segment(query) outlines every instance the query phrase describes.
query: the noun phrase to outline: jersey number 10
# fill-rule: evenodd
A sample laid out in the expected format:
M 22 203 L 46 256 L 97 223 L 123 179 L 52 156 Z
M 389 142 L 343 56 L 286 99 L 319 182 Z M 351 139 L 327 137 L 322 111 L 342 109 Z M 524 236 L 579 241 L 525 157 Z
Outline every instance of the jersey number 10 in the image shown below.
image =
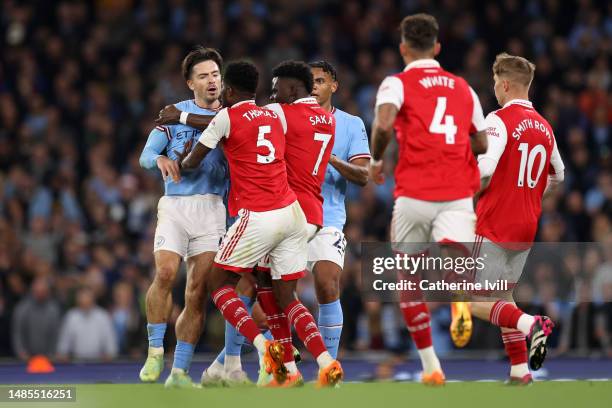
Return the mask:
M 542 174 L 546 160 L 546 151 L 543 145 L 539 144 L 534 147 L 530 152 L 529 149 L 528 143 L 519 143 L 518 149 L 521 153 L 521 158 L 517 185 L 519 187 L 523 187 L 526 179 L 528 187 L 533 189 L 537 185 L 538 181 Z M 535 161 L 538 156 L 542 156 L 540 158 L 539 167 L 535 178 L 531 178 L 534 164 Z

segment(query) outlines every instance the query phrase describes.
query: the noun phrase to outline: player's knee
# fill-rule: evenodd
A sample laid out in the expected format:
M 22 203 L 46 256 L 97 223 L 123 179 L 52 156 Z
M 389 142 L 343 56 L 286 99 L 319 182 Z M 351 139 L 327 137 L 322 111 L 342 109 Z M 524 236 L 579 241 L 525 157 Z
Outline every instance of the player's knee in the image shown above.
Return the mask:
M 171 289 L 174 283 L 175 278 L 176 274 L 176 270 L 169 266 L 164 265 L 157 268 L 156 275 L 155 279 L 160 287 L 164 289 Z
M 324 304 L 329 303 L 336 301 L 339 297 L 339 283 L 332 279 L 326 279 L 325 281 L 320 283 L 316 285 L 317 299 L 320 304 Z

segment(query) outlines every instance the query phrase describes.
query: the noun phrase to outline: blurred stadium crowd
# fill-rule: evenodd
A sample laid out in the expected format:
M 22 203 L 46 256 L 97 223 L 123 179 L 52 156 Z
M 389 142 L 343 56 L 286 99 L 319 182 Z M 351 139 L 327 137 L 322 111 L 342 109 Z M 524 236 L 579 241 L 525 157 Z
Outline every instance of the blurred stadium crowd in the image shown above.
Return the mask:
M 612 77 L 609 64 L 612 47 L 612 2 L 589 0 L 506 0 L 497 2 L 404 0 L 350 1 L 257 1 L 117 0 L 38 2 L 5 0 L 0 7 L 0 355 L 24 358 L 37 353 L 65 358 L 113 359 L 117 356 L 142 356 L 147 344 L 142 300 L 152 277 L 152 245 L 157 200 L 163 192 L 159 173 L 141 170 L 137 159 L 158 112 L 164 105 L 191 98 L 178 69 L 183 56 L 195 43 L 218 48 L 227 60 L 249 56 L 261 69 L 260 102 L 267 100 L 271 67 L 284 59 L 328 60 L 338 68 L 340 85 L 334 105 L 363 118 L 368 127 L 372 122 L 375 93 L 384 76 L 402 69 L 397 46 L 399 21 L 404 15 L 420 11 L 432 12 L 440 21 L 442 52 L 439 59 L 445 68 L 465 77 L 480 97 L 485 114 L 497 108 L 492 87 L 491 63 L 498 52 L 505 51 L 530 58 L 537 66 L 532 98 L 536 107 L 552 124 L 567 168 L 564 190 L 545 201 L 538 240 L 612 242 Z M 348 243 L 342 298 L 345 311 L 344 349 L 353 350 L 384 349 L 403 351 L 410 343 L 394 305 L 363 302 L 360 290 L 359 242 L 388 240 L 393 180 L 390 176 L 386 185 L 350 189 L 346 232 Z M 590 251 L 587 257 L 569 253 L 556 270 L 542 271 L 547 294 L 536 294 L 531 308 L 542 309 L 558 322 L 557 351 L 612 356 L 612 305 L 593 298 L 588 282 L 573 291 L 573 301 L 561 301 L 556 297 L 558 277 L 595 278 L 603 285 L 612 285 L 612 251 Z M 439 353 L 453 352 L 447 330 L 450 319 L 447 306 L 431 305 L 434 310 L 434 336 Z M 198 351 L 216 350 L 223 337 L 223 322 L 218 313 L 211 312 Z M 499 334 L 477 325 L 471 349 L 494 349 L 502 345 Z M 304 303 L 317 304 L 308 278 L 299 286 Z M 175 289 L 175 319 L 182 304 L 181 285 Z M 167 341 L 174 346 L 173 330 L 168 330 Z M 386 161 L 390 175 L 392 159 Z

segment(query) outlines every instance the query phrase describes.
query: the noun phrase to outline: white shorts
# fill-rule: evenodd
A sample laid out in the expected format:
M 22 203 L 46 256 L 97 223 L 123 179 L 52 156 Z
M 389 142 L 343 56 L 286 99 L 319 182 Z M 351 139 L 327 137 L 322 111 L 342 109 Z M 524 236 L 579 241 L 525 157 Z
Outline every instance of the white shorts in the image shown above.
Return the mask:
M 436 202 L 420 200 L 406 197 L 398 197 L 394 204 L 391 226 L 391 242 L 404 245 L 393 245 L 394 249 L 408 254 L 419 253 L 428 247 L 423 243 L 436 242 L 467 243 L 474 242 L 476 217 L 473 206 L 473 198 L 467 198 L 444 202 Z
M 330 261 L 337 264 L 342 270 L 344 266 L 344 260 L 346 245 L 346 240 L 343 232 L 334 227 L 325 227 L 318 231 L 312 240 L 308 244 L 308 262 L 307 266 L 308 270 L 312 271 L 316 262 L 321 261 Z
M 157 224 L 154 241 L 154 252 L 161 250 L 166 250 L 174 252 L 186 259 L 204 252 L 217 252 L 221 238 L 225 232 L 226 218 L 226 210 L 221 196 L 210 194 L 204 195 L 180 196 L 163 196 L 158 202 Z
M 260 259 L 269 254 L 272 279 L 278 279 L 289 280 L 298 279 L 305 275 L 306 263 L 307 237 L 306 219 L 300 205 L 296 201 L 285 208 L 262 212 L 257 212 L 241 209 L 237 220 L 229 229 L 224 237 L 215 259 L 216 265 L 230 271 L 239 272 L 251 272 Z
M 496 244 L 484 237 L 477 235 L 472 256 L 480 259 L 483 264 L 483 268 L 476 268 L 475 273 L 475 282 L 479 282 L 484 287 L 486 281 L 493 283 L 499 280 L 504 280 L 508 282 L 508 288 L 511 289 L 517 284 L 522 274 L 530 249 L 522 250 L 512 250 L 504 248 Z

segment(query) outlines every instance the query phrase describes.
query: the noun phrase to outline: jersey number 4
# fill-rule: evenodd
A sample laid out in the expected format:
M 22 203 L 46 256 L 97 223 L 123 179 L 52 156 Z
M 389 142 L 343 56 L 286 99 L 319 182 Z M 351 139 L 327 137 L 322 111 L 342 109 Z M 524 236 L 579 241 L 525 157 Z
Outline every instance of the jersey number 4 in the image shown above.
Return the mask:
M 444 134 L 445 138 L 446 144 L 455 144 L 455 136 L 457 132 L 457 127 L 454 123 L 454 117 L 451 115 L 445 115 L 447 103 L 447 97 L 438 97 L 433 117 L 429 127 L 429 132 L 437 134 Z M 441 122 L 444 118 L 444 123 Z
M 529 149 L 528 143 L 520 143 L 518 149 L 521 153 L 521 158 L 517 184 L 519 187 L 523 187 L 526 181 L 529 188 L 535 188 L 540 177 L 541 177 L 545 164 L 547 155 L 544 146 L 540 144 L 536 145 L 530 152 Z M 539 167 L 535 178 L 531 178 L 534 164 L 535 161 L 538 156 L 542 156 L 540 158 Z

